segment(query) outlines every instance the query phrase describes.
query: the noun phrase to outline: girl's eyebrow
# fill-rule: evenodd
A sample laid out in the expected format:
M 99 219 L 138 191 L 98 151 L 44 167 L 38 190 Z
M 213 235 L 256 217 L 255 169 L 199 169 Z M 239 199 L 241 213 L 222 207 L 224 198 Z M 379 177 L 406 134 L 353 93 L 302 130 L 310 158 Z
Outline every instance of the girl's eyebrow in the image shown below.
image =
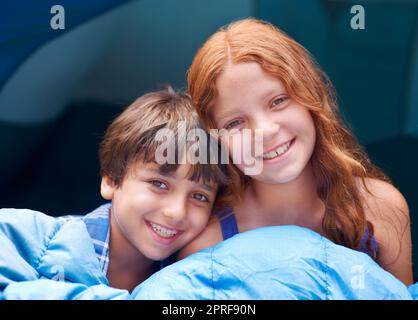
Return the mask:
M 215 120 L 218 122 L 223 120 L 235 114 L 239 113 L 239 110 L 232 110 L 228 112 L 225 112 L 224 114 L 220 114 L 222 115 L 218 117 L 217 116 Z
M 261 95 L 259 96 L 263 97 L 263 100 L 270 100 L 274 97 L 280 95 L 287 94 L 286 90 L 280 86 L 275 86 L 267 90 Z M 218 122 L 223 120 L 237 113 L 239 113 L 240 110 L 233 109 L 228 112 L 226 112 L 218 117 L 216 117 L 215 121 Z
M 267 91 L 263 94 L 264 100 L 270 100 L 275 97 L 280 95 L 287 94 L 285 89 L 278 87 L 274 87 Z

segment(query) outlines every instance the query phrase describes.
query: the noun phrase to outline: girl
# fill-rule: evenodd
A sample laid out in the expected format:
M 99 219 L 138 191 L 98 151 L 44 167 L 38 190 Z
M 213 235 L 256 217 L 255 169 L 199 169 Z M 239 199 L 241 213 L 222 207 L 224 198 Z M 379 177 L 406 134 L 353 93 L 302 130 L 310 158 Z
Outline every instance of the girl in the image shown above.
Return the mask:
M 271 24 L 253 19 L 244 19 L 222 28 L 209 38 L 197 54 L 188 72 L 188 84 L 192 99 L 201 117 L 208 128 L 224 129 L 227 133 L 222 136 L 231 153 L 238 140 L 244 149 L 254 144 L 254 134 L 252 143 L 244 143 L 244 129 L 262 129 L 262 153 L 253 155 L 255 159 L 263 164 L 261 172 L 250 177 L 244 175 L 245 164 L 235 162 L 230 169 L 239 193 L 239 199 L 233 207 L 219 212 L 202 234 L 181 252 L 182 257 L 219 242 L 237 233 L 264 226 L 293 224 L 312 229 L 339 244 L 367 253 L 384 268 L 409 286 L 412 282 L 410 222 L 408 207 L 404 198 L 379 169 L 375 167 L 340 119 L 331 83 L 309 54 L 302 46 Z

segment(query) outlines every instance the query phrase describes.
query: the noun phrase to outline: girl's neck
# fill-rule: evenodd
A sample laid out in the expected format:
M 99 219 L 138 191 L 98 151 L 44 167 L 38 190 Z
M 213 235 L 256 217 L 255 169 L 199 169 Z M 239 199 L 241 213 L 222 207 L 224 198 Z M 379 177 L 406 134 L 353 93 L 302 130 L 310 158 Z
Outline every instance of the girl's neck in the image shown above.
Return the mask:
M 237 212 L 237 220 L 242 222 L 243 229 L 252 229 L 248 226 L 277 225 L 293 224 L 311 228 L 322 233 L 321 227 L 324 210 L 324 204 L 317 195 L 316 184 L 311 164 L 309 163 L 299 176 L 295 179 L 287 183 L 279 184 L 268 184 L 253 180 L 249 186 L 245 191 L 242 203 L 236 206 Z
M 152 274 L 154 262 L 145 256 L 127 240 L 111 216 L 111 220 L 109 250 L 109 263 L 107 277 L 111 286 L 117 288 L 126 289 L 131 291 L 139 284 L 146 279 Z

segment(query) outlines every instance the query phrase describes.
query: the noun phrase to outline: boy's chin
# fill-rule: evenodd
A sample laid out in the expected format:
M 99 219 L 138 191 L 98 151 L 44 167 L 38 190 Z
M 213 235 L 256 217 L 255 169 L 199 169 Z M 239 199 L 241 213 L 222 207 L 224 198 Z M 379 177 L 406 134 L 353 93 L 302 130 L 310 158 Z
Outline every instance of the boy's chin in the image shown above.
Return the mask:
M 146 258 L 153 261 L 161 261 L 166 259 L 176 252 L 176 250 L 173 250 L 161 252 L 156 252 L 156 250 L 150 250 L 149 252 L 143 253 Z

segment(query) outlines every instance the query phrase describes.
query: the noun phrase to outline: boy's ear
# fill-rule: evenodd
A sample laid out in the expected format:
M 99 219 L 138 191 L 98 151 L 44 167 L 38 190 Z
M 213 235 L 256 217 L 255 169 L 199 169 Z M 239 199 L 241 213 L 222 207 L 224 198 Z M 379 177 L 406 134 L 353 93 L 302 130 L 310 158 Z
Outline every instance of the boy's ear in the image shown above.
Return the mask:
M 109 178 L 105 176 L 103 176 L 101 182 L 101 186 L 100 190 L 101 192 L 101 196 L 106 200 L 111 200 L 113 199 L 113 195 L 116 188 L 116 186 L 113 181 Z

